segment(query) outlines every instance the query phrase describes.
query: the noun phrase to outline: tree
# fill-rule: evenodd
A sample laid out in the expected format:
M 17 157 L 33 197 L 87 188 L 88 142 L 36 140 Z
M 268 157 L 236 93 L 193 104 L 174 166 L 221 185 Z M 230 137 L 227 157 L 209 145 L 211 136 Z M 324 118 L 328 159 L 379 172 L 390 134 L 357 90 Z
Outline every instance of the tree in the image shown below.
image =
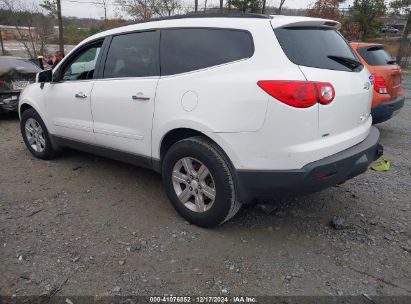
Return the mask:
M 4 57 L 6 54 L 6 52 L 4 48 L 3 39 L 3 34 L 1 30 L 0 31 L 0 42 L 2 54 Z
M 61 0 L 44 0 L 44 1 L 40 6 L 48 12 L 50 16 L 57 19 L 59 31 L 59 40 L 58 38 L 59 44 L 59 50 L 63 55 L 64 53 L 64 41 L 63 26 L 63 22 L 61 8 Z
M 391 3 L 391 7 L 397 15 L 405 15 L 407 19 L 406 24 L 403 31 L 399 49 L 398 50 L 396 58 L 397 62 L 403 67 L 406 67 L 407 63 L 407 60 L 403 60 L 408 50 L 409 53 L 410 42 L 408 36 L 411 31 L 411 0 L 395 0 Z
M 104 21 L 107 21 L 107 9 L 109 4 L 109 0 L 98 0 L 97 5 L 101 7 L 104 11 Z
M 138 20 L 147 20 L 153 17 L 154 12 L 152 9 L 151 1 L 147 0 L 116 0 L 116 2 L 124 12 L 131 16 L 133 19 Z
M 110 19 L 106 21 L 105 21 L 101 27 L 104 31 L 105 30 L 115 27 L 119 26 L 124 25 L 128 22 L 127 21 L 122 19 Z
M 317 0 L 311 7 L 308 12 L 308 16 L 313 17 L 317 17 L 321 18 L 334 20 L 338 20 L 341 18 L 341 14 L 339 10 L 339 5 L 345 0 Z
M 228 0 L 226 4 L 230 7 L 233 7 L 240 11 L 244 13 L 248 12 L 253 13 L 257 13 L 261 12 L 262 3 L 261 0 Z
M 181 4 L 180 0 L 116 0 L 116 4 L 126 13 L 136 20 L 147 20 L 155 16 L 170 16 L 172 15 L 181 8 Z
M 35 58 L 39 55 L 43 55 L 46 51 L 46 39 L 53 31 L 51 18 L 43 15 L 40 11 L 37 5 L 28 3 L 24 0 L 0 0 L 0 6 L 8 12 L 8 23 L 14 25 L 18 34 L 16 38 L 23 46 L 27 54 L 31 58 Z M 3 23 L 6 20 L 2 20 Z
M 152 2 L 154 15 L 161 16 L 171 16 L 175 14 L 180 8 L 181 10 L 181 2 L 178 0 L 156 0 Z
M 282 8 L 286 0 L 280 0 L 280 4 L 277 10 L 277 14 L 281 14 Z
M 343 19 L 341 23 L 342 23 L 341 32 L 344 37 L 348 40 L 350 41 L 355 40 L 360 40 L 363 35 L 363 33 L 360 26 L 358 22 L 355 22 L 349 19 Z
M 376 29 L 380 27 L 381 23 L 378 19 L 386 14 L 386 9 L 385 0 L 354 0 L 353 4 L 351 8 L 352 12 L 353 12 L 352 21 L 358 22 L 361 32 L 363 33 L 361 39 L 368 38 L 376 34 Z
M 223 12 L 224 2 L 223 0 L 220 0 L 220 13 L 222 13 Z

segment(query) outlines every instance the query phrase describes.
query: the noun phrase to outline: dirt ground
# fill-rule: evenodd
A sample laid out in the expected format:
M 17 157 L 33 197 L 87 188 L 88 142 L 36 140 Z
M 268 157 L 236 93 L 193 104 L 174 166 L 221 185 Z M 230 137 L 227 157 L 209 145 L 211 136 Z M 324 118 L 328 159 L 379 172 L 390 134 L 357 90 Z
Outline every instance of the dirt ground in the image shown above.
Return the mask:
M 379 125 L 385 150 L 385 158 L 392 163 L 388 172 L 369 171 L 341 185 L 312 195 L 274 203 L 272 213 L 264 212 L 260 205 L 245 206 L 236 217 L 222 227 L 206 230 L 189 224 L 179 217 L 169 203 L 162 188 L 160 176 L 150 171 L 80 152 L 68 151 L 54 161 L 42 161 L 34 158 L 25 147 L 20 135 L 18 116 L 2 114 L 0 121 L 0 295 L 165 295 L 294 295 L 411 295 L 410 223 L 411 207 L 411 99 L 407 99 L 404 108 L 394 119 Z M 335 215 L 345 220 L 345 228 L 337 231 L 329 223 Z M 411 77 L 407 77 L 405 85 L 411 98 Z

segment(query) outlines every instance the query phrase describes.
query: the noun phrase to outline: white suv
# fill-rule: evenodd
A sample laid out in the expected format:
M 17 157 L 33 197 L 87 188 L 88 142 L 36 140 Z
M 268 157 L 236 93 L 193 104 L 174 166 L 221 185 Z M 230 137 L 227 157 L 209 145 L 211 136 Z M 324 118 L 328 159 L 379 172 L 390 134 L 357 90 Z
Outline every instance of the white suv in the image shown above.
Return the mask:
M 330 20 L 296 17 L 252 15 L 204 15 L 171 17 L 119 27 L 95 35 L 83 41 L 52 71 L 44 71 L 38 74 L 36 83 L 29 86 L 22 94 L 19 105 L 22 135 L 29 150 L 38 158 L 49 159 L 63 147 L 75 148 L 151 168 L 161 173 L 167 194 L 175 209 L 188 221 L 201 226 L 215 226 L 231 218 L 244 203 L 256 198 L 275 198 L 312 192 L 340 183 L 365 171 L 370 162 L 382 154 L 378 130 L 372 126 L 370 111 L 373 87 L 372 78 L 338 31 L 340 24 Z

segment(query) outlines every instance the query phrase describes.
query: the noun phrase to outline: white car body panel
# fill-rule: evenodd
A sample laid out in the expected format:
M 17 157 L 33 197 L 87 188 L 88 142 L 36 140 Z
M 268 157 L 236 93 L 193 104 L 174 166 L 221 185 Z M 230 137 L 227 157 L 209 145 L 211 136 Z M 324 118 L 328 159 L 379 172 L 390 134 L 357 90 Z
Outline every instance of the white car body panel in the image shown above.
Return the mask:
M 151 133 L 154 108 L 155 93 L 159 77 L 130 78 L 103 79 L 95 81 L 92 96 L 92 108 L 94 123 L 94 130 L 97 144 L 103 146 L 135 154 L 151 156 Z M 148 100 L 136 100 L 131 97 L 140 94 L 150 99 Z
M 335 28 L 339 28 L 339 23 L 330 20 L 302 17 L 275 16 L 274 19 L 230 18 L 192 18 L 156 21 L 125 26 L 99 33 L 83 41 L 72 52 L 87 43 L 108 35 L 141 30 L 186 27 L 205 27 L 243 29 L 252 33 L 255 49 L 254 55 L 250 58 L 191 72 L 157 78 L 141 79 L 134 77 L 126 79 L 107 79 L 63 84 L 46 84 L 43 90 L 26 90 L 21 103 L 40 104 L 44 94 L 46 106 L 37 106 L 48 127 L 53 135 L 66 137 L 160 160 L 160 149 L 163 138 L 170 131 L 180 128 L 189 128 L 205 134 L 217 143 L 226 153 L 236 169 L 247 170 L 275 170 L 298 169 L 309 163 L 344 150 L 363 140 L 371 129 L 371 119 L 369 115 L 361 120 L 361 115 L 370 112 L 372 90 L 364 90 L 358 85 L 370 76 L 365 69 L 359 73 L 349 73 L 302 67 L 291 62 L 284 53 L 275 36 L 272 28 L 290 24 L 294 26 L 321 25 L 328 21 L 333 22 Z M 317 104 L 309 108 L 301 109 L 290 107 L 270 96 L 257 85 L 258 80 L 306 80 L 329 81 L 335 86 L 337 98 L 327 109 Z M 151 98 L 148 102 L 137 102 L 132 100 L 131 96 L 140 92 Z M 79 91 L 84 91 L 91 100 L 78 101 L 72 96 Z M 70 125 L 76 128 L 65 128 Z
M 96 144 L 95 137 L 93 130 L 93 121 L 91 112 L 90 95 L 95 81 L 73 81 L 53 83 L 45 83 L 42 92 L 44 96 L 45 107 L 51 128 L 50 133 L 66 138 L 80 141 L 85 143 Z M 86 97 L 81 99 L 74 96 L 79 93 L 83 93 Z

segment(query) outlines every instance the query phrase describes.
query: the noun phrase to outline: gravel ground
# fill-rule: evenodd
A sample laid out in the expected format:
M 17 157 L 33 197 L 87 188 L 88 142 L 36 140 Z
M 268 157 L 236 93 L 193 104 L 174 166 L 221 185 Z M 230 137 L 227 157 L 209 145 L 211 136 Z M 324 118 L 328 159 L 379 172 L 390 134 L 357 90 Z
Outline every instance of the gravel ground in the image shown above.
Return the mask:
M 205 230 L 189 224 L 179 217 L 169 203 L 162 188 L 160 177 L 153 172 L 80 152 L 66 151 L 62 157 L 52 161 L 43 161 L 33 158 L 23 144 L 19 131 L 18 117 L 11 115 L 1 115 L 0 123 L 0 295 L 161 295 L 170 293 L 180 295 L 362 295 L 411 295 L 410 225 L 411 163 L 411 99 L 407 99 L 405 106 L 395 119 L 379 125 L 385 150 L 385 158 L 391 162 L 391 169 L 386 172 L 369 171 L 344 184 L 313 195 L 273 203 L 272 211 L 259 205 L 245 206 L 235 218 L 223 226 L 216 229 Z M 411 77 L 406 77 L 406 86 L 411 97 Z M 329 223 L 335 217 L 337 228 Z

